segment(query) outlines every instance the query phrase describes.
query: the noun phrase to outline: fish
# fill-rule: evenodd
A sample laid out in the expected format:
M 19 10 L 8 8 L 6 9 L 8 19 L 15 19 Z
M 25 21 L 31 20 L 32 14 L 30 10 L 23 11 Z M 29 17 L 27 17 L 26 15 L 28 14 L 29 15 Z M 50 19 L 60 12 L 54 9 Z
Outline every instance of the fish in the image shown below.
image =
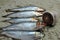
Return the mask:
M 38 32 L 32 32 L 20 31 L 5 31 L 0 34 L 5 35 L 8 37 L 17 39 L 26 40 L 34 40 L 35 38 L 33 37 L 36 37 L 36 33 L 40 33 Z M 38 37 L 39 37 L 39 36 L 38 35 Z
M 38 21 L 37 18 L 14 18 L 12 19 L 8 19 L 1 21 L 4 22 L 8 22 L 12 24 L 15 23 L 27 22 L 37 22 Z
M 9 17 L 7 18 L 16 17 L 24 18 L 29 17 L 27 18 L 31 17 L 35 17 L 37 16 L 41 17 L 42 15 L 42 13 L 40 12 L 28 11 L 24 11 L 26 12 L 20 12 L 12 13 L 2 16 L 3 17 Z
M 13 39 L 14 37 L 14 39 L 27 40 L 34 40 L 36 38 L 34 37 L 39 37 L 40 39 L 40 32 L 32 31 L 21 31 L 17 30 L 17 31 L 12 30 L 14 31 L 8 30 L 3 30 L 0 34 L 4 36 L 5 35 L 7 37 L 9 37 Z
M 2 30 L 14 30 L 12 29 L 17 30 L 37 30 L 35 29 L 36 27 L 36 22 L 25 22 L 21 23 L 13 24 L 7 26 L 7 27 Z
M 35 11 L 42 12 L 47 11 L 45 9 L 40 7 L 34 6 L 23 6 L 25 7 L 17 8 L 7 9 L 6 12 L 16 12 L 27 11 Z

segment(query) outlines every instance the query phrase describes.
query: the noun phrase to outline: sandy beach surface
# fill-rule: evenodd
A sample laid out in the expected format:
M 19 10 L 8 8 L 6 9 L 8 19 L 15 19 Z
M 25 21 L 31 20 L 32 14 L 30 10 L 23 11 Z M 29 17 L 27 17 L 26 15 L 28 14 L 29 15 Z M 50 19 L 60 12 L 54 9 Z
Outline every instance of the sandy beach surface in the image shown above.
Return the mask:
M 4 15 L 9 14 L 9 13 L 4 11 L 7 9 L 16 8 L 19 6 L 21 7 L 22 6 L 28 6 L 32 5 L 44 8 L 48 11 L 55 13 L 57 13 L 59 17 L 58 17 L 57 21 L 58 21 L 55 26 L 55 27 L 48 29 L 48 31 L 45 31 L 45 35 L 46 34 L 44 38 L 42 39 L 45 40 L 60 40 L 60 0 L 0 0 L 0 21 L 6 19 L 1 17 Z M 0 22 L 0 28 L 3 27 L 4 27 L 8 25 L 10 25 L 10 24 L 5 22 L 4 24 L 4 22 Z M 13 40 L 11 38 L 7 38 L 7 37 L 2 36 L 1 35 L 0 40 Z

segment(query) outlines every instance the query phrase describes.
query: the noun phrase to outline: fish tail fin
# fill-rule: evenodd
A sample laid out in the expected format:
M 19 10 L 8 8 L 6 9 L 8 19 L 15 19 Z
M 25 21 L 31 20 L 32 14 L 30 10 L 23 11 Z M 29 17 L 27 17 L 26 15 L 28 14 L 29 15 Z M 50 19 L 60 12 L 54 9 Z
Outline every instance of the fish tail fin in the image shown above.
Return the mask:
M 1 31 L 3 28 L 0 28 Z
M 1 22 L 7 22 L 11 24 L 15 24 L 12 22 L 7 21 L 9 20 L 2 20 L 4 21 L 0 21 Z
M 9 20 L 2 20 L 4 21 L 0 21 L 3 22 L 7 22 Z
M 0 28 L 0 36 L 3 36 L 3 33 L 2 35 L 3 31 L 3 28 Z
M 4 20 L 0 22 L 7 22 L 11 24 L 12 24 L 14 23 L 7 21 L 9 20 Z
M 1 16 L 5 18 L 9 16 L 10 15 L 12 14 L 7 14 L 3 16 Z
M 9 15 L 5 15 L 1 17 L 5 17 L 4 18 L 8 16 Z
M 0 35 L 1 33 L 3 29 L 4 28 L 0 28 Z
M 10 10 L 12 9 L 8 9 L 4 11 L 9 12 L 12 11 Z
M 7 10 L 4 11 L 8 12 L 21 12 L 17 10 L 7 9 Z

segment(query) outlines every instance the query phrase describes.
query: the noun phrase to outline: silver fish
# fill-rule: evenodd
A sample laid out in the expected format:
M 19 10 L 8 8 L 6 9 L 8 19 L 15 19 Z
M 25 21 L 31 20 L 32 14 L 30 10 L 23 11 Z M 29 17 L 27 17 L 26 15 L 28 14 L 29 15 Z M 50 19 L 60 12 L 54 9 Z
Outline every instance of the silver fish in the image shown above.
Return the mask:
M 29 11 L 24 11 L 26 12 L 21 12 L 13 13 L 2 16 L 3 17 L 18 17 L 22 18 L 21 17 L 23 18 L 26 17 L 24 18 L 28 17 L 32 17 L 41 16 L 43 15 L 39 12 Z
M 35 22 L 39 21 L 35 18 L 15 18 L 11 19 L 8 19 L 1 21 L 4 22 L 14 23 L 18 23 L 21 22 L 19 23 L 24 22 Z
M 6 30 L 8 31 L 2 31 L 0 34 L 2 35 L 6 35 L 8 37 L 16 39 L 27 40 L 34 40 L 36 38 L 34 37 L 39 37 L 40 39 L 40 32 L 33 31 L 31 32 L 27 31 L 29 32 L 25 31 L 18 31 L 20 30 L 16 31 L 10 31 Z
M 9 26 L 8 25 L 5 29 L 4 27 L 3 30 L 37 30 L 35 29 L 36 27 L 36 21 L 35 23 L 33 22 L 24 22 L 26 23 L 21 23 L 13 24 Z
M 6 12 L 16 12 L 27 11 L 37 11 L 42 12 L 47 11 L 45 9 L 40 7 L 41 8 L 34 6 L 25 6 L 27 7 L 15 8 L 11 9 L 7 9 Z

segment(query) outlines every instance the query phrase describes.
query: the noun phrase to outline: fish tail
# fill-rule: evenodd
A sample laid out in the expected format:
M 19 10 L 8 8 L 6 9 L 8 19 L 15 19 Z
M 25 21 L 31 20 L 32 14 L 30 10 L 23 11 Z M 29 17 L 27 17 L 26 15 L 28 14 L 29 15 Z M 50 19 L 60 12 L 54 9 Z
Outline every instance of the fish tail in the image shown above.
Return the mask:
M 1 31 L 3 28 L 0 28 Z
M 5 17 L 4 18 L 8 16 L 9 15 L 5 15 L 1 17 Z
M 9 12 L 12 11 L 10 10 L 12 9 L 8 9 L 4 11 Z
M 7 12 L 21 12 L 18 10 L 6 9 L 8 10 L 4 10 Z
M 0 28 L 0 34 L 2 32 L 3 28 Z
M 18 12 L 13 12 L 15 13 L 11 13 L 3 16 L 1 16 L 5 18 L 12 14 L 16 13 Z
M 5 17 L 3 18 L 10 16 L 8 15 L 14 14 L 13 13 L 9 14 L 8 14 L 1 17 Z
M 2 31 L 3 33 L 3 28 L 0 28 L 0 36 L 3 36 Z
M 4 21 L 0 21 L 3 22 L 7 22 L 9 20 L 2 20 Z
M 14 23 L 7 21 L 9 20 L 4 20 L 0 22 L 7 22 L 11 24 L 12 24 Z

